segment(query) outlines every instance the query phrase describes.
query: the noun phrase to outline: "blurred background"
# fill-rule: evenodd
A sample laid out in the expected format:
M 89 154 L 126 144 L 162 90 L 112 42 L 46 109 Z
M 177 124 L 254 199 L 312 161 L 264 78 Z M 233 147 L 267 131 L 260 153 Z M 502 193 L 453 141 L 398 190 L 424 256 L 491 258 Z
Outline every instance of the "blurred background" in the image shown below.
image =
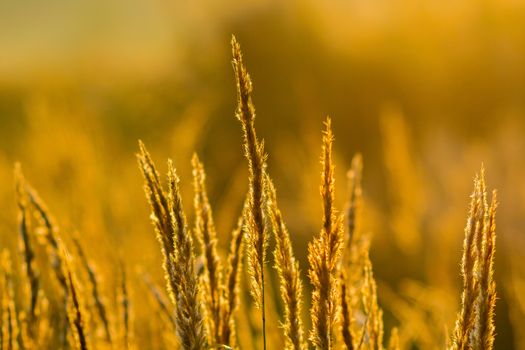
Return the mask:
M 461 282 L 459 268 L 469 198 L 475 174 L 484 163 L 489 189 L 499 189 L 496 270 L 499 297 L 496 314 L 496 349 L 525 349 L 525 120 L 525 2 L 518 0 L 389 0 L 279 1 L 275 0 L 215 1 L 133 0 L 29 1 L 1 0 L 0 11 L 0 245 L 16 249 L 16 207 L 12 182 L 14 162 L 21 161 L 27 179 L 37 188 L 60 223 L 64 233 L 78 231 L 89 255 L 110 284 L 118 256 L 123 257 L 132 272 L 136 266 L 147 269 L 162 286 L 160 251 L 154 235 L 136 161 L 137 139 L 143 139 L 163 173 L 166 158 L 172 157 L 182 178 L 184 205 L 192 218 L 191 154 L 197 152 L 206 165 L 208 187 L 222 249 L 226 249 L 247 189 L 247 164 L 242 154 L 240 125 L 234 118 L 236 98 L 230 51 L 230 36 L 235 33 L 242 46 L 246 63 L 253 80 L 258 133 L 265 141 L 270 173 L 275 180 L 282 209 L 305 273 L 307 243 L 319 230 L 322 216 L 319 198 L 321 129 L 328 114 L 334 123 L 339 208 L 344 209 L 347 170 L 354 154 L 360 152 L 364 159 L 364 230 L 373 233 L 372 257 L 387 328 L 401 324 L 401 342 L 407 348 L 442 349 L 455 319 Z M 137 340 L 149 332 L 145 307 L 137 304 L 135 311 Z M 147 292 L 139 282 L 131 290 L 136 299 Z

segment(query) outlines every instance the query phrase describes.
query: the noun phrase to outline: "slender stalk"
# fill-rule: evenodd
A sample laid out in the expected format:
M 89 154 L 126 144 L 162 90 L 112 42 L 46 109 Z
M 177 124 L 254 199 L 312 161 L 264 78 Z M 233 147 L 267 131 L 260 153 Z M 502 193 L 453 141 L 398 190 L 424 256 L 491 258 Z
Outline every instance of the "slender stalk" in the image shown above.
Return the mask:
M 195 197 L 194 201 L 195 211 L 195 234 L 199 242 L 205 269 L 202 281 L 205 292 L 205 301 L 207 313 L 209 316 L 207 320 L 208 334 L 210 344 L 216 344 L 220 342 L 220 301 L 220 286 L 222 279 L 222 268 L 220 259 L 217 250 L 217 242 L 215 226 L 213 220 L 212 210 L 208 198 L 205 180 L 206 176 L 203 165 L 195 153 L 192 159 Z
M 276 245 L 274 253 L 275 261 L 275 267 L 278 273 L 280 285 L 280 294 L 284 304 L 284 321 L 282 325 L 285 337 L 285 350 L 300 350 L 307 349 L 303 336 L 303 330 L 301 318 L 302 296 L 302 286 L 300 276 L 299 265 L 295 258 L 289 234 L 277 204 L 276 193 L 274 186 L 268 176 L 266 180 L 268 190 L 270 220 L 272 224 Z
M 339 280 L 340 262 L 343 240 L 342 217 L 338 217 L 334 206 L 335 188 L 334 167 L 332 161 L 332 151 L 333 137 L 330 119 L 326 119 L 326 130 L 323 136 L 322 159 L 321 194 L 323 202 L 323 225 L 320 233 L 308 247 L 309 275 L 313 287 L 312 292 L 312 309 L 311 313 L 312 325 L 309 338 L 316 350 L 328 350 L 333 349 L 334 345 L 333 329 L 338 319 Z
M 233 316 L 233 314 L 237 308 L 239 303 L 239 287 L 240 273 L 242 265 L 243 247 L 244 210 L 246 210 L 246 202 L 243 211 L 243 215 L 239 218 L 236 229 L 233 231 L 231 240 L 230 249 L 227 265 L 224 294 L 222 298 L 221 335 L 221 342 L 232 347 L 235 345 L 236 327 Z
M 34 328 L 37 318 L 38 297 L 40 285 L 40 278 L 38 270 L 35 263 L 35 252 L 32 247 L 28 222 L 28 204 L 24 189 L 25 181 L 21 169 L 20 164 L 15 164 L 15 183 L 17 202 L 19 209 L 19 229 L 21 244 L 20 246 L 24 257 L 25 267 L 25 271 L 28 281 L 29 302 L 28 309 L 28 332 L 30 337 L 33 338 L 34 334 Z
M 247 228 L 246 232 L 248 264 L 251 280 L 251 293 L 257 306 L 261 309 L 263 341 L 263 348 L 266 349 L 266 326 L 265 303 L 265 278 L 264 273 L 265 255 L 268 239 L 265 224 L 265 203 L 264 192 L 265 184 L 264 177 L 266 165 L 263 142 L 259 142 L 254 128 L 255 110 L 252 100 L 252 83 L 243 61 L 240 45 L 233 36 L 232 42 L 233 66 L 236 80 L 238 104 L 235 117 L 241 122 L 244 136 L 244 152 L 248 161 L 250 174 L 249 179 L 250 186 L 249 191 L 249 209 L 246 213 Z
M 105 303 L 99 290 L 99 284 L 96 273 L 95 269 L 90 263 L 87 258 L 85 254 L 76 233 L 72 238 L 73 243 L 77 251 L 78 256 L 83 267 L 86 270 L 91 288 L 91 295 L 95 304 L 96 308 L 104 329 L 105 335 L 107 342 L 111 343 L 112 339 L 109 322 L 107 315 Z

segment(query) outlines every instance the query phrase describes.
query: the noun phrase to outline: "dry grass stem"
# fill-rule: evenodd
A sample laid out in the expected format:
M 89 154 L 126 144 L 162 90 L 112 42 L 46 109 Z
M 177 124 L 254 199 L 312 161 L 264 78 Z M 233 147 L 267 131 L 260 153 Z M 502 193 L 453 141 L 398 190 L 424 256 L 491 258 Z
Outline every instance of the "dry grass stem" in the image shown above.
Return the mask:
M 186 350 L 193 350 L 202 349 L 207 344 L 202 315 L 198 298 L 199 293 L 198 278 L 194 270 L 195 260 L 193 249 L 193 241 L 189 231 L 183 209 L 179 186 L 179 180 L 172 162 L 168 159 L 168 191 L 164 192 L 157 172 L 153 162 L 143 144 L 140 143 L 141 152 L 138 156 L 139 164 L 145 180 L 145 191 L 152 210 L 152 221 L 162 248 L 164 259 L 164 266 L 169 294 L 175 306 L 178 339 L 181 347 Z
M 258 140 L 255 130 L 254 122 L 255 118 L 255 110 L 252 100 L 252 84 L 244 64 L 240 46 L 233 36 L 232 43 L 233 66 L 235 74 L 237 90 L 237 104 L 236 117 L 241 122 L 244 138 L 244 150 L 249 166 L 249 210 L 247 210 L 246 227 L 248 265 L 251 279 L 251 292 L 256 304 L 261 309 L 264 350 L 266 348 L 266 323 L 264 290 L 265 292 L 264 275 L 265 256 L 268 238 L 265 225 L 264 176 L 266 165 L 263 143 Z
M 35 253 L 32 247 L 32 240 L 30 236 L 28 218 L 29 211 L 28 206 L 27 197 L 24 190 L 25 181 L 19 164 L 15 164 L 15 187 L 18 207 L 19 209 L 19 229 L 21 245 L 20 245 L 24 259 L 26 276 L 28 280 L 28 294 L 29 298 L 28 309 L 28 325 L 27 329 L 31 338 L 34 336 L 35 330 L 35 326 L 37 315 L 37 306 L 39 291 L 39 283 L 40 285 L 39 274 L 35 262 Z
M 75 233 L 72 238 L 72 241 L 77 251 L 77 254 L 80 259 L 80 261 L 88 276 L 89 283 L 91 288 L 91 295 L 95 305 L 96 309 L 104 330 L 105 336 L 107 341 L 111 343 L 112 339 L 109 322 L 107 314 L 105 302 L 99 290 L 99 284 L 95 269 L 90 263 L 87 258 L 85 254 L 78 238 Z
M 310 265 L 309 276 L 313 286 L 312 297 L 312 328 L 309 338 L 314 347 L 321 350 L 334 349 L 334 335 L 333 330 L 338 318 L 339 290 L 338 282 L 339 276 L 339 268 L 343 241 L 342 218 L 337 216 L 334 206 L 334 197 L 335 193 L 334 182 L 334 166 L 332 162 L 332 152 L 333 136 L 329 117 L 326 122 L 326 130 L 323 135 L 323 142 L 321 163 L 322 167 L 321 182 L 321 192 L 323 207 L 323 225 L 320 233 L 308 247 L 308 260 Z
M 472 194 L 463 247 L 462 267 L 463 289 L 461 300 L 461 309 L 458 315 L 452 340 L 451 349 L 457 350 L 470 349 L 479 350 L 492 349 L 494 338 L 494 313 L 496 298 L 495 283 L 493 277 L 493 270 L 495 247 L 495 216 L 497 204 L 496 192 L 493 192 L 490 208 L 487 202 L 484 168 L 482 167 L 480 176 L 475 177 L 473 194 Z
M 70 326 L 73 331 L 74 343 L 73 345 L 76 350 L 88 350 L 86 329 L 85 326 L 86 322 L 85 317 L 85 312 L 81 304 L 81 298 L 78 292 L 77 283 L 72 274 L 67 258 L 65 250 L 62 254 L 65 269 L 64 273 L 67 277 L 68 294 L 69 298 L 68 301 L 68 318 Z
M 296 260 L 294 255 L 290 237 L 277 204 L 276 191 L 271 180 L 267 177 L 266 182 L 268 189 L 269 209 L 276 245 L 274 254 L 275 260 L 275 267 L 278 273 L 280 285 L 280 294 L 284 304 L 284 321 L 282 325 L 285 337 L 285 348 L 289 350 L 294 349 L 294 350 L 307 349 L 303 333 L 303 325 L 301 320 L 302 314 L 302 285 L 300 275 L 299 264 Z
M 195 153 L 192 159 L 195 199 L 194 198 L 195 216 L 195 234 L 200 244 L 205 269 L 204 270 L 203 283 L 204 289 L 203 294 L 205 295 L 208 318 L 207 317 L 209 343 L 214 344 L 220 344 L 220 337 L 221 307 L 220 302 L 222 274 L 222 269 L 219 256 L 217 252 L 217 241 L 215 227 L 213 220 L 211 207 L 208 199 L 205 180 L 206 176 L 203 165 Z
M 222 300 L 221 325 L 221 344 L 226 344 L 232 347 L 236 345 L 235 339 L 236 335 L 236 327 L 233 315 L 239 304 L 239 287 L 241 275 L 243 251 L 243 238 L 244 214 L 238 220 L 237 226 L 233 232 L 232 235 L 229 253 L 226 270 L 224 292 Z M 246 204 L 243 210 L 246 210 Z
M 177 301 L 176 310 L 177 330 L 182 348 L 190 350 L 194 350 L 201 349 L 206 346 L 206 336 L 203 327 L 203 319 L 198 298 L 198 278 L 194 271 L 195 261 L 193 249 L 193 241 L 187 227 L 186 219 L 183 210 L 179 187 L 179 180 L 172 162 L 168 159 L 168 200 L 173 230 L 175 233 L 175 250 L 170 259 L 170 267 L 176 294 Z
M 128 284 L 125 266 L 121 261 L 119 265 L 120 275 L 120 283 L 118 293 L 118 299 L 121 313 L 122 331 L 121 330 L 122 345 L 125 349 L 129 349 L 130 339 L 130 302 L 128 288 Z

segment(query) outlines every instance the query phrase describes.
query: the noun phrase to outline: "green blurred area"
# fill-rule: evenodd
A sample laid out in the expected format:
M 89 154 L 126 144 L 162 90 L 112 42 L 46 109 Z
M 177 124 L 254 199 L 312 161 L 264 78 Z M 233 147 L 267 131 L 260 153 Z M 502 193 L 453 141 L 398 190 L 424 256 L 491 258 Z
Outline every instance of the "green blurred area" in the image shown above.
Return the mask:
M 0 215 L 0 231 L 14 231 L 16 214 L 11 184 L 13 163 L 20 160 L 26 174 L 67 229 L 79 229 L 87 239 L 101 244 L 87 247 L 98 261 L 106 261 L 116 243 L 133 263 L 153 267 L 160 273 L 158 248 L 150 224 L 134 155 L 138 138 L 144 141 L 159 164 L 171 156 L 179 169 L 184 187 L 185 204 L 190 214 L 192 202 L 190 156 L 196 150 L 206 165 L 210 195 L 223 248 L 237 218 L 247 186 L 246 163 L 242 156 L 240 127 L 234 117 L 236 98 L 229 43 L 232 34 L 238 36 L 253 83 L 259 135 L 264 138 L 269 158 L 269 171 L 276 182 L 284 216 L 290 228 L 303 271 L 308 270 L 305 261 L 307 242 L 319 230 L 321 217 L 319 190 L 321 127 L 326 116 L 330 114 L 334 125 L 339 206 L 343 211 L 346 191 L 345 173 L 356 151 L 364 156 L 365 230 L 374 232 L 372 256 L 377 277 L 399 294 L 405 280 L 412 279 L 449 291 L 459 303 L 459 261 L 468 200 L 474 174 L 485 164 L 489 187 L 499 189 L 497 277 L 498 281 L 497 349 L 525 349 L 524 304 L 519 307 L 513 282 L 525 280 L 523 222 L 525 207 L 525 2 L 517 0 L 482 1 L 340 0 L 331 2 L 250 0 L 240 3 L 233 1 L 105 0 L 68 2 L 59 0 L 50 2 L 4 0 L 0 2 L 0 168 L 2 211 Z M 2 232 L 0 243 L 13 246 L 17 240 Z M 387 315 L 395 325 L 397 317 Z

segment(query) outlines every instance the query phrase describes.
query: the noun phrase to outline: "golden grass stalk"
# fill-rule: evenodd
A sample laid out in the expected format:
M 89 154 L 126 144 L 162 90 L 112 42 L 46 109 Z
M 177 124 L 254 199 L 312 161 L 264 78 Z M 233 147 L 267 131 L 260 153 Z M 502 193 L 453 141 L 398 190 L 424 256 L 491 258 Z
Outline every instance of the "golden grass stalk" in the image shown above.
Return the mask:
M 106 309 L 105 303 L 101 294 L 99 290 L 99 284 L 95 269 L 90 263 L 87 258 L 85 254 L 78 238 L 75 233 L 72 238 L 73 243 L 76 249 L 78 257 L 80 258 L 80 261 L 88 276 L 89 283 L 91 288 L 91 295 L 93 299 L 96 309 L 104 330 L 106 339 L 110 343 L 112 339 L 109 322 Z
M 278 273 L 280 285 L 280 294 L 284 304 L 284 321 L 282 325 L 285 337 L 285 349 L 290 350 L 294 350 L 307 349 L 303 334 L 303 325 L 301 320 L 302 312 L 302 285 L 300 277 L 299 263 L 295 258 L 289 234 L 277 204 L 276 191 L 271 180 L 267 176 L 266 181 L 268 191 L 270 219 L 272 224 L 276 242 L 274 254 L 275 260 L 275 267 Z
M 224 292 L 222 299 L 221 316 L 221 336 L 220 343 L 233 347 L 237 344 L 235 340 L 236 334 L 236 327 L 233 315 L 239 304 L 239 283 L 241 275 L 243 250 L 243 230 L 244 222 L 243 215 L 239 218 L 237 226 L 232 234 L 226 270 Z M 246 210 L 246 204 L 245 206 L 243 210 Z
M 244 136 L 244 152 L 249 164 L 249 210 L 247 210 L 246 227 L 248 266 L 250 274 L 250 290 L 256 305 L 261 309 L 263 340 L 264 349 L 266 349 L 266 326 L 264 288 L 264 270 L 266 249 L 268 240 L 265 226 L 264 203 L 264 176 L 266 164 L 263 143 L 258 141 L 254 126 L 255 110 L 251 97 L 253 88 L 250 77 L 245 68 L 239 43 L 232 36 L 232 43 L 233 66 L 235 74 L 237 90 L 237 103 L 236 118 L 241 122 Z
M 355 234 L 355 232 L 359 230 L 359 221 L 361 217 L 362 203 L 362 191 L 361 182 L 363 165 L 362 161 L 362 157 L 360 154 L 356 154 L 352 160 L 351 169 L 347 172 L 349 193 L 346 215 L 348 232 L 347 233 L 347 246 L 351 244 Z
M 0 345 L 2 349 L 15 350 L 19 348 L 19 329 L 17 319 L 17 314 L 14 295 L 12 276 L 12 268 L 10 256 L 8 250 L 3 250 L 1 256 L 1 261 L 0 261 L 3 274 L 1 282 L 2 288 L 1 292 L 2 292 L 1 306 L 2 312 L 2 325 L 1 329 L 2 341 Z
M 76 350 L 88 350 L 86 327 L 85 329 L 85 313 L 81 304 L 80 296 L 77 289 L 76 282 L 73 276 L 66 257 L 65 251 L 62 256 L 63 258 L 65 271 L 64 273 L 67 279 L 68 293 L 69 298 L 68 303 L 68 318 L 70 326 L 73 331 L 73 336 L 75 341 L 73 345 Z
M 55 275 L 64 292 L 66 298 L 69 289 L 66 275 L 64 274 L 63 261 L 60 244 L 58 236 L 58 228 L 47 207 L 43 200 L 39 196 L 37 192 L 26 182 L 24 187 L 29 201 L 44 224 L 44 237 L 45 237 L 48 249 L 47 249 Z
M 180 193 L 178 176 L 171 160 L 168 160 L 168 193 L 164 192 L 160 183 L 159 175 L 151 158 L 144 145 L 140 142 L 140 153 L 138 157 L 139 166 L 143 174 L 145 182 L 145 192 L 152 210 L 151 219 L 163 252 L 165 275 L 167 282 L 167 288 L 171 299 L 175 306 L 178 340 L 182 349 L 195 350 L 205 348 L 207 343 L 205 332 L 203 328 L 203 319 L 198 298 L 199 293 L 198 278 L 194 271 L 195 259 L 193 249 L 193 240 L 188 230 Z
M 174 239 L 175 235 L 171 221 L 171 217 L 169 209 L 167 195 L 163 189 L 161 184 L 159 175 L 151 158 L 146 148 L 143 143 L 139 140 L 140 153 L 136 155 L 140 169 L 144 179 L 144 190 L 152 211 L 150 218 L 154 227 L 157 239 L 160 241 L 163 258 L 163 267 L 167 284 L 168 293 L 173 303 L 176 305 L 175 288 L 170 277 L 170 258 L 174 253 Z
M 60 324 L 58 331 L 59 340 L 62 347 L 67 347 L 68 321 L 67 317 L 69 293 L 70 289 L 65 271 L 63 255 L 63 248 L 59 237 L 58 226 L 48 209 L 45 203 L 27 181 L 23 181 L 20 189 L 24 191 L 32 210 L 40 220 L 43 227 L 43 234 L 45 241 L 47 254 L 53 271 L 62 291 L 62 306 L 65 316 L 58 314 L 64 324 Z
M 364 278 L 363 285 L 361 289 L 362 296 L 362 300 L 367 319 L 366 325 L 366 329 L 368 344 L 370 350 L 379 350 L 383 349 L 383 313 L 377 302 L 377 285 L 374 278 L 371 262 L 367 254 L 364 269 Z
M 475 270 L 477 258 L 477 251 L 478 245 L 477 240 L 483 229 L 483 220 L 486 203 L 484 203 L 485 194 L 483 192 L 484 187 L 483 178 L 475 177 L 474 184 L 474 190 L 471 196 L 469 214 L 465 231 L 465 238 L 463 244 L 463 253 L 461 266 L 463 279 L 463 290 L 461 300 L 461 310 L 456 321 L 453 342 L 453 348 L 462 350 L 468 347 L 470 335 L 474 327 L 475 315 L 475 302 L 479 287 L 475 274 Z
M 478 256 L 479 261 L 480 279 L 479 295 L 476 301 L 477 318 L 476 319 L 476 331 L 475 335 L 474 348 L 479 349 L 492 349 L 495 335 L 494 314 L 496 299 L 496 287 L 494 279 L 494 265 L 495 243 L 496 237 L 495 230 L 496 228 L 495 217 L 497 205 L 497 196 L 495 190 L 492 194 L 492 199 L 488 214 L 488 220 L 485 221 L 486 225 L 483 231 L 482 249 Z
M 352 321 L 352 309 L 351 304 L 348 299 L 348 295 L 346 277 L 343 270 L 342 272 L 340 281 L 341 285 L 341 292 L 340 296 L 341 300 L 341 330 L 344 347 L 348 350 L 354 350 L 354 344 L 353 336 L 351 331 Z
M 185 216 L 183 210 L 179 186 L 179 180 L 175 169 L 171 160 L 168 160 L 168 183 L 169 189 L 168 196 L 169 210 L 171 218 L 171 224 L 175 233 L 174 242 L 176 242 L 174 252 L 170 258 L 170 274 L 175 288 L 176 300 L 176 310 L 177 330 L 179 337 L 180 344 L 183 349 L 194 350 L 201 349 L 207 346 L 206 337 L 203 327 L 203 319 L 198 298 L 198 278 L 194 270 L 195 261 L 193 249 L 193 241 L 191 235 L 188 230 Z
M 476 176 L 474 190 L 472 194 L 463 247 L 462 267 L 463 289 L 461 300 L 461 309 L 456 322 L 451 348 L 455 350 L 472 349 L 479 350 L 492 349 L 495 329 L 493 321 L 496 298 L 495 283 L 493 277 L 493 270 L 495 247 L 495 216 L 497 204 L 496 193 L 494 191 L 490 207 L 488 207 L 485 180 L 484 170 L 482 167 L 480 177 Z
M 322 158 L 321 162 L 322 168 L 321 194 L 323 202 L 323 225 L 320 233 L 308 247 L 309 275 L 313 287 L 312 296 L 312 328 L 309 339 L 316 349 L 332 349 L 334 345 L 333 329 L 338 317 L 338 299 L 339 288 L 338 284 L 340 259 L 343 241 L 342 219 L 338 218 L 334 206 L 334 167 L 332 161 L 332 152 L 333 136 L 331 128 L 331 120 L 327 118 L 325 131 L 323 137 Z
M 119 265 L 120 275 L 120 282 L 118 292 L 118 300 L 121 313 L 122 331 L 121 338 L 122 336 L 122 344 L 125 349 L 128 349 L 130 345 L 130 300 L 128 290 L 128 284 L 126 272 L 124 264 L 123 265 L 122 260 Z
M 29 210 L 24 188 L 25 184 L 25 181 L 19 164 L 15 164 L 15 183 L 17 202 L 19 210 L 19 229 L 21 245 L 20 246 L 24 259 L 25 274 L 26 274 L 28 281 L 28 292 L 29 300 L 27 313 L 28 321 L 27 329 L 31 338 L 34 336 L 34 328 L 37 316 L 37 306 L 39 291 L 39 273 L 34 262 L 35 258 L 35 253 L 33 249 L 29 231 L 28 218 L 28 214 Z
M 343 264 L 340 277 L 341 289 L 341 330 L 343 343 L 346 349 L 353 349 L 355 338 L 352 331 L 354 320 L 353 314 L 355 310 L 356 302 L 352 300 L 351 296 L 360 281 L 362 266 L 360 266 L 360 257 L 364 256 L 363 250 L 368 247 L 362 242 L 362 238 L 360 234 L 360 225 L 362 205 L 362 193 L 361 182 L 363 165 L 361 154 L 356 154 L 352 160 L 351 167 L 347 174 L 348 182 L 348 198 L 346 210 L 346 215 L 347 231 L 345 237 L 345 247 L 343 255 Z
M 204 293 L 208 317 L 208 335 L 210 344 L 220 344 L 220 339 L 221 306 L 220 304 L 222 273 L 222 269 L 219 256 L 217 252 L 217 237 L 212 215 L 212 210 L 208 199 L 205 182 L 206 176 L 203 165 L 195 153 L 192 159 L 195 199 L 194 198 L 195 214 L 195 234 L 200 244 L 205 268 L 204 270 L 203 283 L 205 289 Z
M 481 223 L 483 207 L 480 180 L 476 177 L 475 182 L 474 190 L 471 196 L 471 201 L 467 225 L 465 229 L 465 238 L 463 244 L 463 254 L 461 266 L 463 279 L 463 290 L 461 300 L 462 307 L 457 319 L 453 339 L 453 348 L 462 350 L 467 348 L 469 336 L 474 326 L 474 304 L 477 292 L 477 285 L 474 274 L 474 269 L 476 260 L 475 243 L 477 233 L 482 227 Z

